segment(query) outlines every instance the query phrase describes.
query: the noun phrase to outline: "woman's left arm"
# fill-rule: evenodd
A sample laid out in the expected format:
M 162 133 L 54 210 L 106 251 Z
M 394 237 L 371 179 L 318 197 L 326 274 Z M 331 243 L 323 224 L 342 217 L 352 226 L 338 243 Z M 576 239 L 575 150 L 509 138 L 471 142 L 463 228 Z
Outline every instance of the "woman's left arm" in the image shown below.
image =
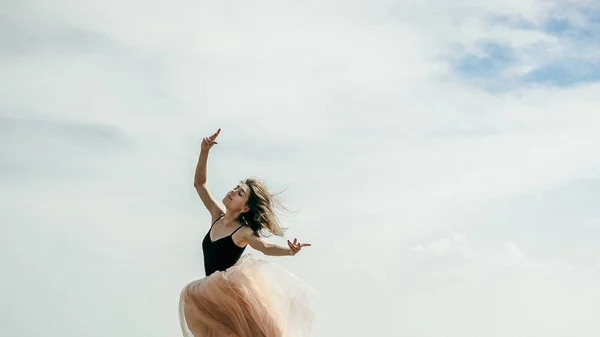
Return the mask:
M 301 249 L 303 247 L 312 246 L 308 243 L 299 243 L 295 238 L 293 242 L 287 240 L 288 246 L 289 247 L 285 247 L 278 245 L 266 242 L 260 238 L 250 233 L 246 232 L 247 233 L 245 239 L 252 248 L 261 252 L 266 255 L 271 256 L 293 256 L 297 254 Z

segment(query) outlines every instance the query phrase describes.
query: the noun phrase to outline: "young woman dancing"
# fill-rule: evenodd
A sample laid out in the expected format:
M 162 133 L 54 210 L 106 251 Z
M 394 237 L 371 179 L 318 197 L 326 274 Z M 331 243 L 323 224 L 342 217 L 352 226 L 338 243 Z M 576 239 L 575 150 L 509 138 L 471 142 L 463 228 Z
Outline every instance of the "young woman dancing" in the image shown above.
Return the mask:
M 312 291 L 301 280 L 276 265 L 256 258 L 251 255 L 242 255 L 247 245 L 269 256 L 294 256 L 304 247 L 311 246 L 296 239 L 287 242 L 287 247 L 271 244 L 260 238 L 266 234 L 284 236 L 274 209 L 280 205 L 278 201 L 259 180 L 252 178 L 247 179 L 228 192 L 222 201 L 223 206 L 216 201 L 206 186 L 207 174 L 207 157 L 221 130 L 203 139 L 195 176 L 194 185 L 203 203 L 212 216 L 212 224 L 202 243 L 206 277 L 189 283 L 181 292 L 179 314 L 183 336 L 188 337 L 223 336 L 258 337 L 308 336 L 312 328 L 314 316 L 313 309 L 309 303 Z

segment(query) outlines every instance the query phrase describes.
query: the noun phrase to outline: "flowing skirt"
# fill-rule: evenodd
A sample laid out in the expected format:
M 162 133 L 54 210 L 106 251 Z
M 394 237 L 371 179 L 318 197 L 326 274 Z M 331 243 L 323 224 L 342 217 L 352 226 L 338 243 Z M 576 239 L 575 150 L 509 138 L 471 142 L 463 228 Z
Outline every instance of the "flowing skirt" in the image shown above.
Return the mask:
M 179 307 L 179 316 L 183 337 L 216 337 L 225 336 L 248 337 L 301 337 L 310 336 L 316 319 L 313 303 L 315 292 L 301 280 L 277 265 L 254 257 L 249 254 L 243 256 L 234 266 L 223 272 L 218 271 L 204 278 L 192 282 L 185 286 L 181 293 Z

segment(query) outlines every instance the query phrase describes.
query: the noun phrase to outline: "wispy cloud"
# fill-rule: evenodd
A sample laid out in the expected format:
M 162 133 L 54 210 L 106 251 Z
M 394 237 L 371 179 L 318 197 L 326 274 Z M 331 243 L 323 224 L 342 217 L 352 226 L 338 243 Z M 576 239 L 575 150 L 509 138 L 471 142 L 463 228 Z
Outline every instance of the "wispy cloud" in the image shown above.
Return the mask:
M 540 11 L 537 15 L 529 17 L 520 13 L 485 13 L 479 27 L 491 33 L 485 38 L 479 38 L 462 42 L 451 65 L 456 73 L 472 80 L 473 84 L 489 90 L 499 91 L 515 90 L 532 85 L 542 85 L 567 87 L 600 81 L 600 73 L 598 69 L 598 56 L 600 51 L 593 42 L 600 33 L 600 26 L 597 19 L 600 9 L 591 2 L 565 3 L 556 2 Z M 537 37 L 524 44 L 519 43 L 505 35 L 493 34 L 499 31 L 505 31 L 526 36 Z

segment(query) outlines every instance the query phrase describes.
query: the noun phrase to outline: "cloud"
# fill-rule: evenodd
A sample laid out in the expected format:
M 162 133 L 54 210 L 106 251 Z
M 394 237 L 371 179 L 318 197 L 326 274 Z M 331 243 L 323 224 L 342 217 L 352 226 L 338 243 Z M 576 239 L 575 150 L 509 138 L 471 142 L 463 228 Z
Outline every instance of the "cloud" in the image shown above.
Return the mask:
M 474 253 L 467 239 L 464 235 L 457 234 L 451 237 L 438 239 L 424 244 L 417 245 L 414 249 L 417 253 L 426 254 L 435 257 L 445 259 L 470 260 L 474 258 Z
M 492 268 L 502 267 L 517 268 L 526 268 L 535 266 L 536 262 L 522 252 L 521 248 L 514 241 L 506 241 L 492 248 L 474 248 L 470 243 L 468 238 L 463 234 L 454 234 L 454 235 L 441 238 L 421 244 L 416 245 L 411 250 L 417 254 L 413 257 L 425 263 L 424 266 L 428 266 L 434 268 L 446 268 L 456 263 L 466 265 L 474 265 L 484 268 L 488 268 L 485 266 L 492 266 Z
M 600 33 L 600 27 L 596 18 L 600 10 L 591 1 L 582 1 L 566 3 L 556 2 L 549 3 L 534 15 L 526 13 L 493 11 L 489 12 L 483 11 L 483 15 L 475 19 L 469 15 L 460 23 L 484 31 L 486 36 L 471 37 L 467 40 L 457 41 L 456 53 L 452 56 L 451 70 L 460 76 L 468 78 L 473 85 L 493 91 L 515 90 L 534 85 L 557 86 L 568 86 L 583 85 L 598 81 L 597 61 L 598 49 L 588 42 Z M 515 40 L 516 34 L 529 37 L 526 39 Z
M 511 241 L 509 241 L 502 244 L 500 250 L 492 254 L 492 258 L 495 260 L 498 265 L 504 266 L 510 268 L 524 268 L 522 269 L 532 268 L 536 266 L 536 261 L 531 260 L 528 256 L 523 253 L 517 244 Z

